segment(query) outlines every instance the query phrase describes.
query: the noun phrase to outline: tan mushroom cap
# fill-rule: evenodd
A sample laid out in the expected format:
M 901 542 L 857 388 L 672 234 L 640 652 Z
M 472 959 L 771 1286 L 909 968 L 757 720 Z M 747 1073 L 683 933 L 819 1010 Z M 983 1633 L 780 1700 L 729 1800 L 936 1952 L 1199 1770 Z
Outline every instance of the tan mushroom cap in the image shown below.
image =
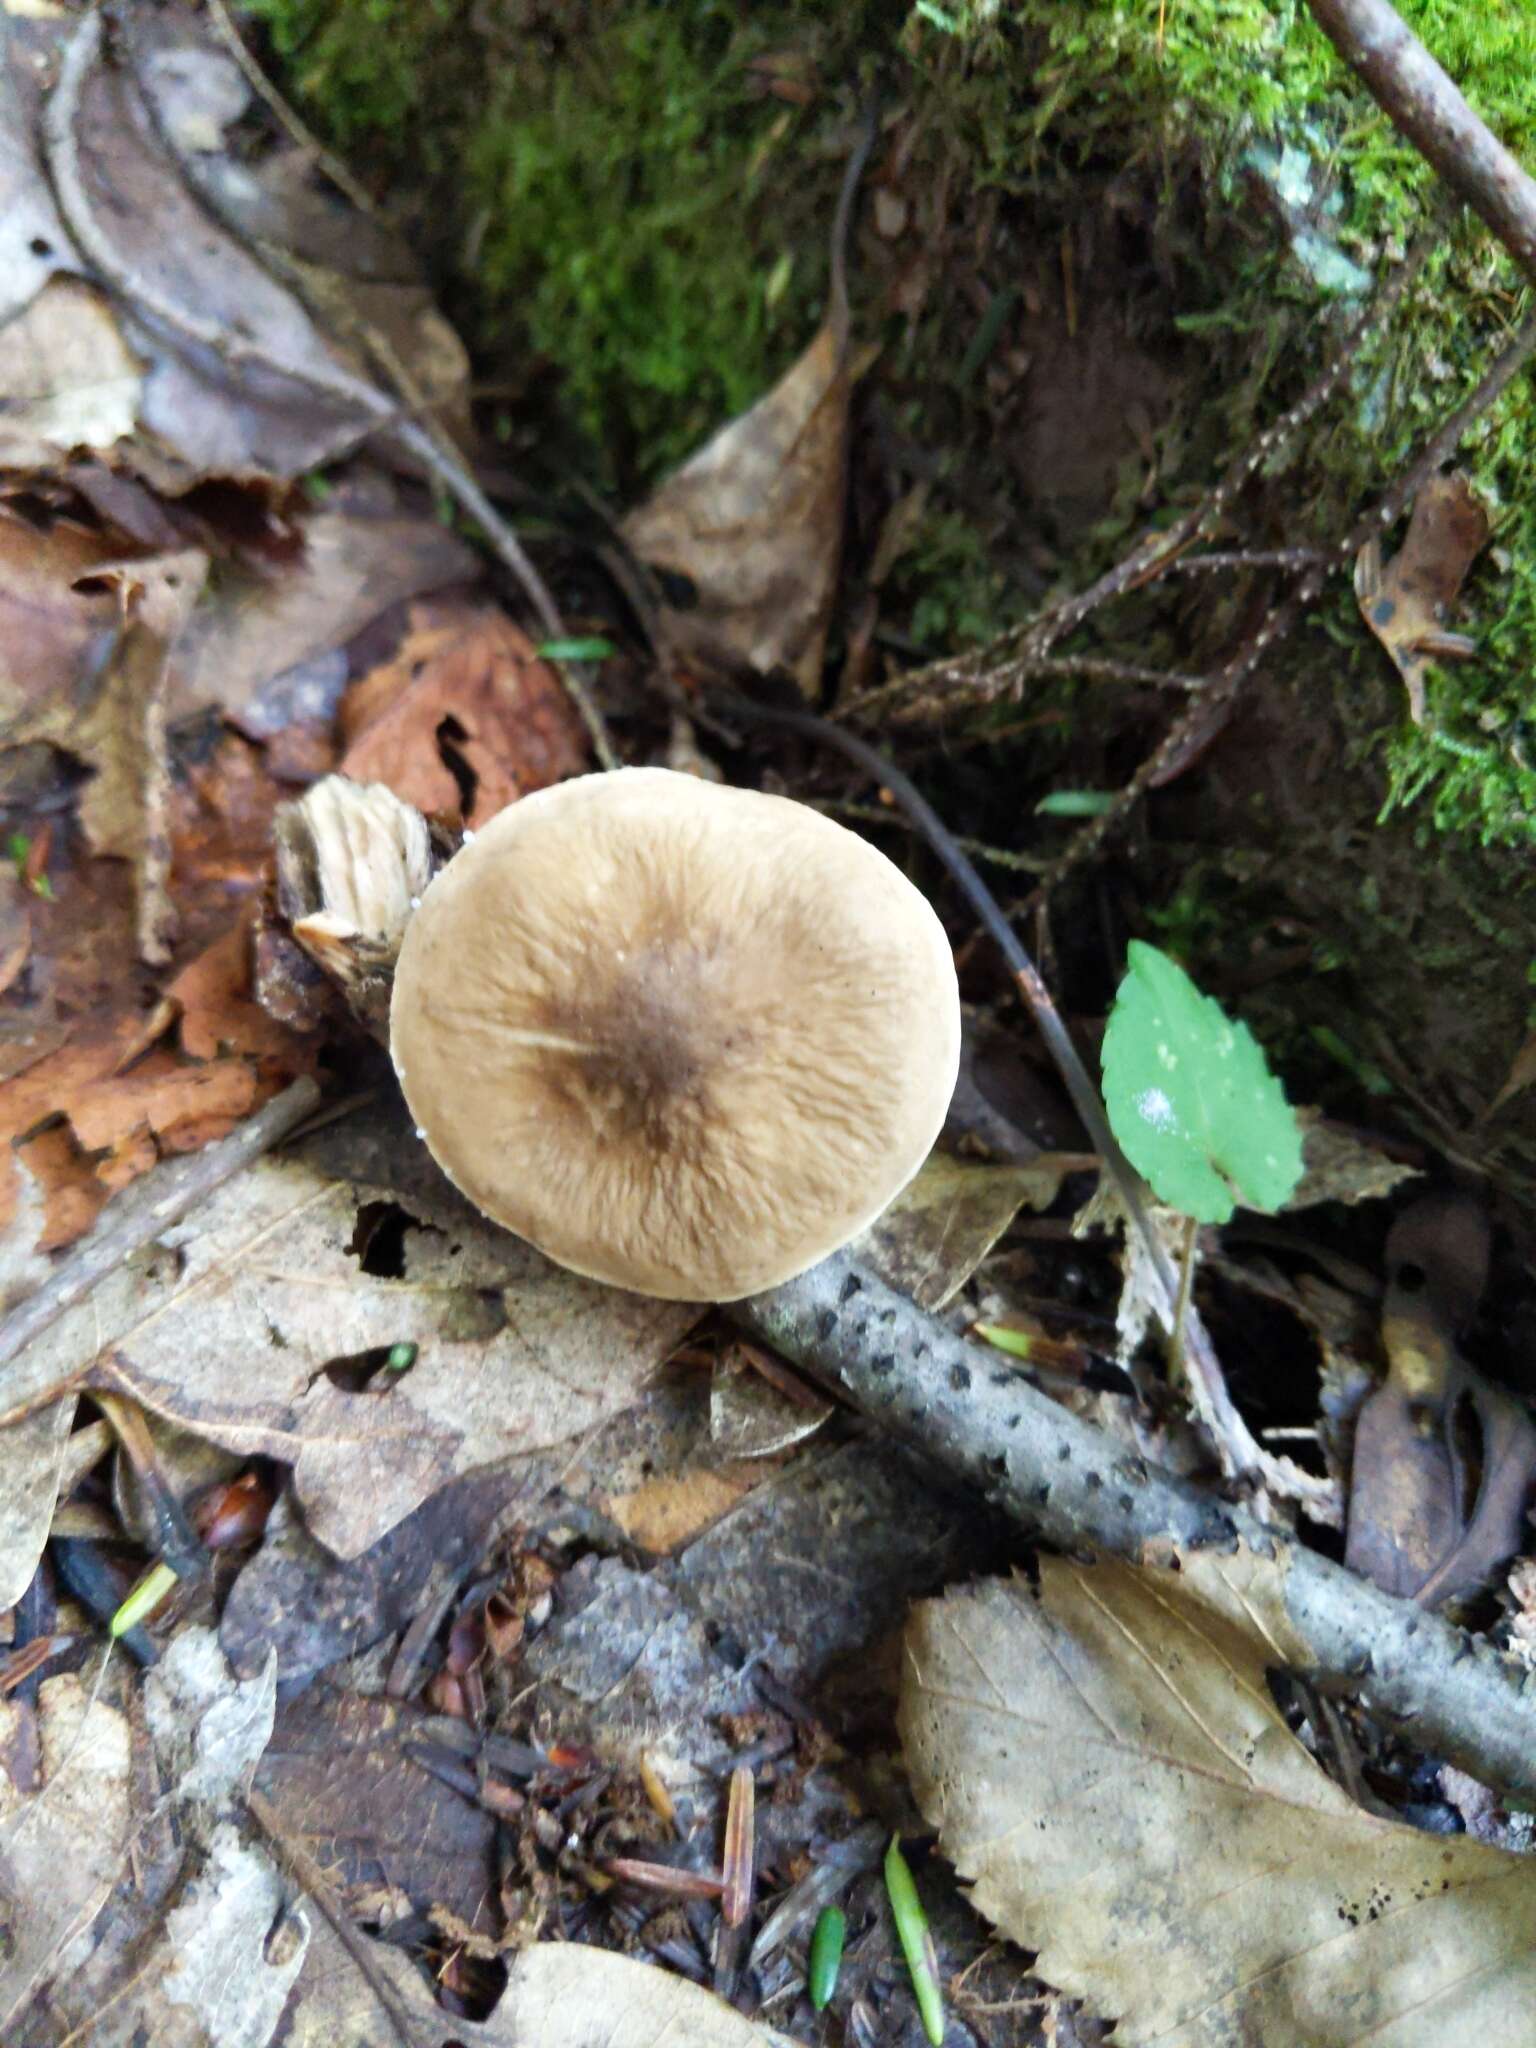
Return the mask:
M 807 806 L 661 769 L 628 769 L 571 780 L 524 798 L 497 815 L 435 878 L 406 930 L 392 995 L 390 1046 L 406 1099 L 433 1157 L 476 1206 L 571 1270 L 649 1295 L 727 1301 L 775 1284 L 813 1265 L 872 1221 L 916 1172 L 941 1127 L 958 1074 L 959 996 L 950 948 L 932 907 L 881 852 Z

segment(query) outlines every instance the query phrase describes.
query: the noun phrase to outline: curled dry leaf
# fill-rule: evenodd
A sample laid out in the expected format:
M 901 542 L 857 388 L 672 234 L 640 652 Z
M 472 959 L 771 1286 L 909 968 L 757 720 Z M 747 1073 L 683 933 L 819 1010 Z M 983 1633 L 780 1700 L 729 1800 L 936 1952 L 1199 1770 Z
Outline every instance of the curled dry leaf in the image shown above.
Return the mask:
M 847 307 L 839 301 L 802 356 L 755 406 L 722 429 L 623 523 L 625 539 L 646 564 L 688 580 L 695 602 L 664 610 L 668 638 L 681 652 L 769 671 L 785 667 L 809 697 L 817 693 L 841 553 L 851 371 Z
M 890 1284 L 928 1310 L 940 1310 L 952 1300 L 1024 1207 L 1043 1212 L 1056 1200 L 1065 1174 L 1078 1161 L 1063 1155 L 1042 1154 L 1029 1165 L 994 1164 L 953 1158 L 934 1152 L 916 1176 L 851 1248 Z
M 1464 473 L 1456 472 L 1432 478 L 1416 499 L 1402 548 L 1384 567 L 1377 541 L 1363 546 L 1355 564 L 1355 590 L 1363 618 L 1390 655 L 1406 686 L 1411 714 L 1416 725 L 1425 721 L 1425 674 L 1431 662 L 1469 658 L 1476 650 L 1473 640 L 1448 630 L 1445 621 L 1472 563 L 1488 538 L 1490 524 L 1487 512 Z
M 1116 2020 L 1115 2039 L 1135 2048 L 1234 2048 L 1240 2042 L 1417 2048 L 1453 2033 L 1484 2048 L 1524 2048 L 1536 1978 L 1528 1927 L 1536 1907 L 1536 1861 L 1463 1840 L 1432 1836 L 1361 1811 L 1290 1734 L 1265 1685 L 1266 1669 L 1304 1655 L 1286 1620 L 1279 1565 L 1246 1552 L 1185 1554 L 1179 1571 L 1043 1560 L 1038 1596 L 1021 1580 L 992 1582 L 918 1607 L 908 1628 L 900 1726 L 916 1794 L 981 1913 L 1037 1956 L 1040 1975 Z

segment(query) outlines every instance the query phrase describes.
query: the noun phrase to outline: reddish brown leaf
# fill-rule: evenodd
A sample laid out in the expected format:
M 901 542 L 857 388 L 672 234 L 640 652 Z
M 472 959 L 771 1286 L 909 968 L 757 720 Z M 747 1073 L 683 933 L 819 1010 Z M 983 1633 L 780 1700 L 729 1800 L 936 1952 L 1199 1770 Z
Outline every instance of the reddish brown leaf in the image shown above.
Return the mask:
M 465 822 L 476 828 L 517 797 L 581 771 L 588 763 L 584 729 L 552 668 L 538 657 L 530 640 L 502 613 L 492 607 L 466 604 L 412 607 L 412 626 L 396 657 L 358 682 L 342 706 L 342 729 L 347 745 L 339 770 L 357 781 L 381 782 L 424 813 L 461 813 L 462 784 L 470 786 Z

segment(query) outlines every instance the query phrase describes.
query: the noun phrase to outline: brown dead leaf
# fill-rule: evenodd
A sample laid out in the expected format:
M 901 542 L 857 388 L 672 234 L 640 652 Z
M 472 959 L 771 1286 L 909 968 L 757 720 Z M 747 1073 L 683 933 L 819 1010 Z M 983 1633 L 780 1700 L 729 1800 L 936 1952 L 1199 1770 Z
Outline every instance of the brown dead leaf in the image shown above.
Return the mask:
M 1296 1111 L 1303 1133 L 1303 1173 L 1294 1191 L 1281 1206 L 1285 1212 L 1336 1200 L 1351 1205 L 1384 1197 L 1407 1179 L 1419 1176 L 1419 1170 L 1394 1159 L 1367 1138 L 1327 1119 L 1317 1108 L 1303 1107 Z
M 1516 1054 L 1498 1091 L 1481 1114 L 1480 1122 L 1492 1117 L 1517 1095 L 1536 1082 L 1536 1033 L 1532 1033 Z
M 1431 662 L 1466 659 L 1476 652 L 1474 641 L 1448 630 L 1445 623 L 1472 563 L 1487 541 L 1490 525 L 1487 512 L 1464 473 L 1458 471 L 1432 478 L 1416 499 L 1402 549 L 1383 567 L 1378 541 L 1363 546 L 1356 561 L 1355 590 L 1363 618 L 1390 655 L 1406 686 L 1411 714 L 1416 725 L 1425 721 L 1425 673 Z
M 607 1497 L 606 1508 L 628 1537 L 642 1549 L 660 1555 L 674 1555 L 714 1523 L 765 1478 L 761 1466 L 730 1464 L 696 1469 L 647 1481 L 637 1490 Z
M 269 1016 L 256 1002 L 252 986 L 252 949 L 254 914 L 248 914 L 186 966 L 167 986 L 164 994 L 180 1011 L 180 1045 L 190 1058 L 209 1062 L 229 1053 L 279 1061 L 286 1075 L 305 1070 L 311 1051 L 302 1038 Z
M 101 539 L 61 520 L 45 531 L 0 508 L 0 721 L 6 746 L 21 741 L 20 722 L 27 711 L 54 696 L 77 707 L 111 655 L 120 631 L 120 610 L 114 592 L 95 580 L 113 552 Z
M 462 814 L 466 824 L 476 828 L 518 797 L 580 772 L 588 763 L 588 745 L 584 728 L 554 670 L 536 655 L 533 643 L 504 613 L 488 605 L 446 602 L 412 607 L 409 629 L 395 657 L 359 681 L 348 694 L 340 712 L 345 748 L 339 771 L 360 783 L 381 783 L 425 814 Z
M 1482 2048 L 1524 2048 L 1536 1973 L 1528 1931 L 1536 1900 L 1536 1862 L 1465 1840 L 1436 1837 L 1363 1812 L 1318 1766 L 1287 1729 L 1266 1687 L 1266 1669 L 1299 1653 L 1284 1611 L 1283 1561 L 1186 1553 L 1177 1572 L 1042 1558 L 1039 1596 L 1022 1581 L 993 1581 L 917 1608 L 910 1623 L 899 1725 L 918 1800 L 982 1914 L 1037 1956 L 1040 1975 L 1116 2019 L 1117 2042 L 1224 2048 L 1239 2042 L 1414 2048 L 1445 2038 L 1443 2019 Z
M 308 699 L 297 685 L 312 665 L 334 654 L 394 604 L 479 576 L 480 562 L 474 551 L 437 521 L 401 512 L 393 493 L 378 487 L 343 496 L 304 516 L 299 526 L 300 553 L 271 567 L 252 560 L 226 566 L 177 646 L 170 710 L 177 717 L 214 705 L 257 738 L 270 738 L 300 715 L 329 717 L 346 681 L 346 661 L 338 659 L 331 685 Z
M 180 1258 L 126 1269 L 103 1282 L 82 1313 L 64 1316 L 27 1354 L 28 1385 L 62 1383 L 109 1350 L 102 1377 L 154 1413 L 232 1450 L 290 1462 L 308 1529 L 339 1557 L 357 1556 L 454 1476 L 510 1456 L 534 1453 L 580 1435 L 628 1406 L 698 1311 L 633 1296 L 569 1275 L 478 1215 L 427 1169 L 404 1129 L 371 1123 L 364 1151 L 376 1178 L 359 1185 L 318 1161 L 336 1152 L 268 1159 L 211 1197 L 195 1216 L 166 1236 Z M 400 1193 L 395 1167 L 402 1154 L 422 1180 L 404 1196 L 418 1225 L 405 1231 L 401 1278 L 366 1273 L 356 1250 L 360 1207 Z M 326 1376 L 334 1361 L 361 1361 L 372 1376 L 361 1393 Z M 379 1370 L 391 1347 L 415 1344 L 415 1362 L 401 1374 Z
M 1020 1209 L 1047 1210 L 1058 1196 L 1064 1175 L 1077 1161 L 1063 1155 L 1042 1154 L 1029 1165 L 1017 1166 L 951 1158 L 936 1151 L 882 1215 L 856 1240 L 855 1251 L 889 1283 L 928 1310 L 946 1307 L 1005 1232 Z
M 801 357 L 752 409 L 723 428 L 623 522 L 626 541 L 650 566 L 687 579 L 697 600 L 685 608 L 666 606 L 663 619 L 670 642 L 681 652 L 766 670 L 789 669 L 808 698 L 818 694 L 826 637 L 839 569 L 844 513 L 849 398 L 856 371 L 850 363 L 846 307 L 832 312 Z

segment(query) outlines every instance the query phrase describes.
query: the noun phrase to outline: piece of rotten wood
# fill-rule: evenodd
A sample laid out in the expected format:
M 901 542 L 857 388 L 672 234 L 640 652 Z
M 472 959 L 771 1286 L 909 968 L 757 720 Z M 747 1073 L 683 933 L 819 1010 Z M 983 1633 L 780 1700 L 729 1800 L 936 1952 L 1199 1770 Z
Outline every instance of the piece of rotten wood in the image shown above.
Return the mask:
M 1479 215 L 1528 275 L 1536 276 L 1536 181 L 1488 129 L 1447 73 L 1386 0 L 1308 0 L 1314 19 L 1393 123 L 1460 198 Z
M 978 1488 L 1005 1513 L 1062 1549 L 1094 1548 L 1138 1561 L 1168 1544 L 1193 1549 L 1242 1543 L 1275 1560 L 1283 1573 L 1286 1608 L 1323 1674 L 1350 1681 L 1373 1711 L 1406 1723 L 1416 1744 L 1445 1754 L 1465 1768 L 1526 1792 L 1536 1792 L 1536 1688 L 1523 1668 L 1413 1603 L 1392 1597 L 1236 1506 L 1151 1465 L 1041 1393 L 999 1355 L 952 1332 L 842 1253 L 784 1285 L 730 1307 L 736 1322 L 836 1391 L 878 1424 Z

